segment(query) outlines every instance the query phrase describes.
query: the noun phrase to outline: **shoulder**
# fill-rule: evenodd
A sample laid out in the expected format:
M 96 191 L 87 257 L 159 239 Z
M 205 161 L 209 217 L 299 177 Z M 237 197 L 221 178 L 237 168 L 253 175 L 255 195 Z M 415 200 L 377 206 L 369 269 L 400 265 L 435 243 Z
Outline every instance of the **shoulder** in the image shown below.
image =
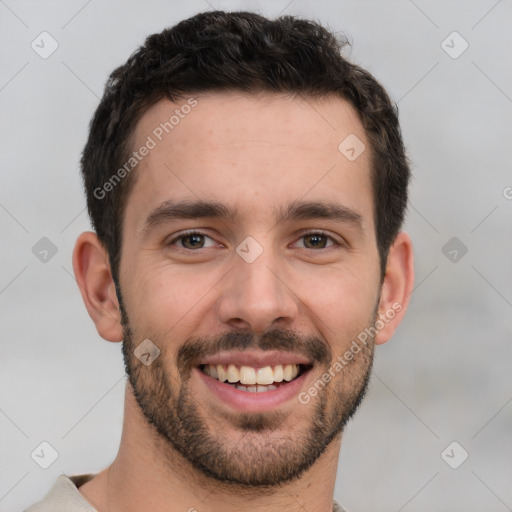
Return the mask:
M 70 476 L 61 474 L 46 495 L 39 501 L 28 508 L 23 512 L 97 512 L 85 499 L 78 490 L 78 487 L 90 480 L 96 475 L 92 474 L 86 474 Z

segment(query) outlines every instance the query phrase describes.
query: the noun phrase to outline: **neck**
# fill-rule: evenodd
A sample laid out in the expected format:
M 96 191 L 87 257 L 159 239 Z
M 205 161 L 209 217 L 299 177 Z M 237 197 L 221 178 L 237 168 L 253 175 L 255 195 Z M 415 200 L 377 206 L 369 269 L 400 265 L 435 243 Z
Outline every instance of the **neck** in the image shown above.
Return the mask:
M 101 512 L 138 512 L 143 511 L 166 512 L 170 510 L 196 512 L 236 512 L 249 509 L 253 512 L 267 511 L 278 512 L 297 512 L 305 510 L 312 512 L 331 512 L 341 436 L 335 439 L 313 466 L 296 480 L 273 488 L 249 488 L 220 482 L 205 475 L 193 467 L 148 424 L 133 395 L 128 381 L 125 396 L 125 415 L 122 437 L 118 455 L 112 464 L 93 479 L 80 487 L 80 493 Z

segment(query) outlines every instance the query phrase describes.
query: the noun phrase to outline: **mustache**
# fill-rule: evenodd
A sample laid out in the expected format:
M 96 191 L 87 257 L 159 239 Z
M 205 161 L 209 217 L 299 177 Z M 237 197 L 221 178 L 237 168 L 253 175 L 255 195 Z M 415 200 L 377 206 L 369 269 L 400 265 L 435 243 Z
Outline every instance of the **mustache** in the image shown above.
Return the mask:
M 201 359 L 215 354 L 222 351 L 240 351 L 257 348 L 263 351 L 279 350 L 293 353 L 309 358 L 314 364 L 329 365 L 332 360 L 332 352 L 328 344 L 317 336 L 303 336 L 295 332 L 287 330 L 274 329 L 266 332 L 261 336 L 248 332 L 228 332 L 216 337 L 198 337 L 187 340 L 179 349 L 177 355 L 177 365 L 182 377 L 186 377 L 194 367 L 198 365 Z

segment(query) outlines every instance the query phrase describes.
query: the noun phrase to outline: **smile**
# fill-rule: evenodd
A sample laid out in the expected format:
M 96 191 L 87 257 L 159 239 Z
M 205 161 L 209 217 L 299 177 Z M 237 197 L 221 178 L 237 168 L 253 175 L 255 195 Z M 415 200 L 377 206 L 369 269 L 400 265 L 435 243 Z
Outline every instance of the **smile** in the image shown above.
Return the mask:
M 262 413 L 293 406 L 298 395 L 310 379 L 311 370 L 314 368 L 313 361 L 303 355 L 282 351 L 244 350 L 246 351 L 225 351 L 214 354 L 197 361 L 193 374 L 197 377 L 198 396 L 203 397 L 209 402 L 221 404 L 231 410 L 248 413 Z
M 297 378 L 305 370 L 305 365 L 293 364 L 280 364 L 272 366 L 267 366 L 259 368 L 245 365 L 239 366 L 232 364 L 205 364 L 200 367 L 201 371 L 205 374 L 221 382 L 230 384 L 240 391 L 255 393 L 271 391 L 279 388 L 283 383 L 290 382 Z

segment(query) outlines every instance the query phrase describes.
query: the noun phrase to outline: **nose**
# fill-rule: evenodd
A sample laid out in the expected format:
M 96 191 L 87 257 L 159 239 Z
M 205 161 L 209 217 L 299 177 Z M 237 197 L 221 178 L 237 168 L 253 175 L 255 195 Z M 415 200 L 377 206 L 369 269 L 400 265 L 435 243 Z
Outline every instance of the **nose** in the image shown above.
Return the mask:
M 260 334 L 271 328 L 284 327 L 290 328 L 297 316 L 298 310 L 297 297 L 292 290 L 293 286 L 289 279 L 277 265 L 276 260 L 271 254 L 271 250 L 267 249 L 253 262 L 249 263 L 237 255 L 234 256 L 233 268 L 218 285 L 222 288 L 218 298 L 217 311 L 218 317 L 221 322 L 231 327 L 245 329 L 255 333 Z

